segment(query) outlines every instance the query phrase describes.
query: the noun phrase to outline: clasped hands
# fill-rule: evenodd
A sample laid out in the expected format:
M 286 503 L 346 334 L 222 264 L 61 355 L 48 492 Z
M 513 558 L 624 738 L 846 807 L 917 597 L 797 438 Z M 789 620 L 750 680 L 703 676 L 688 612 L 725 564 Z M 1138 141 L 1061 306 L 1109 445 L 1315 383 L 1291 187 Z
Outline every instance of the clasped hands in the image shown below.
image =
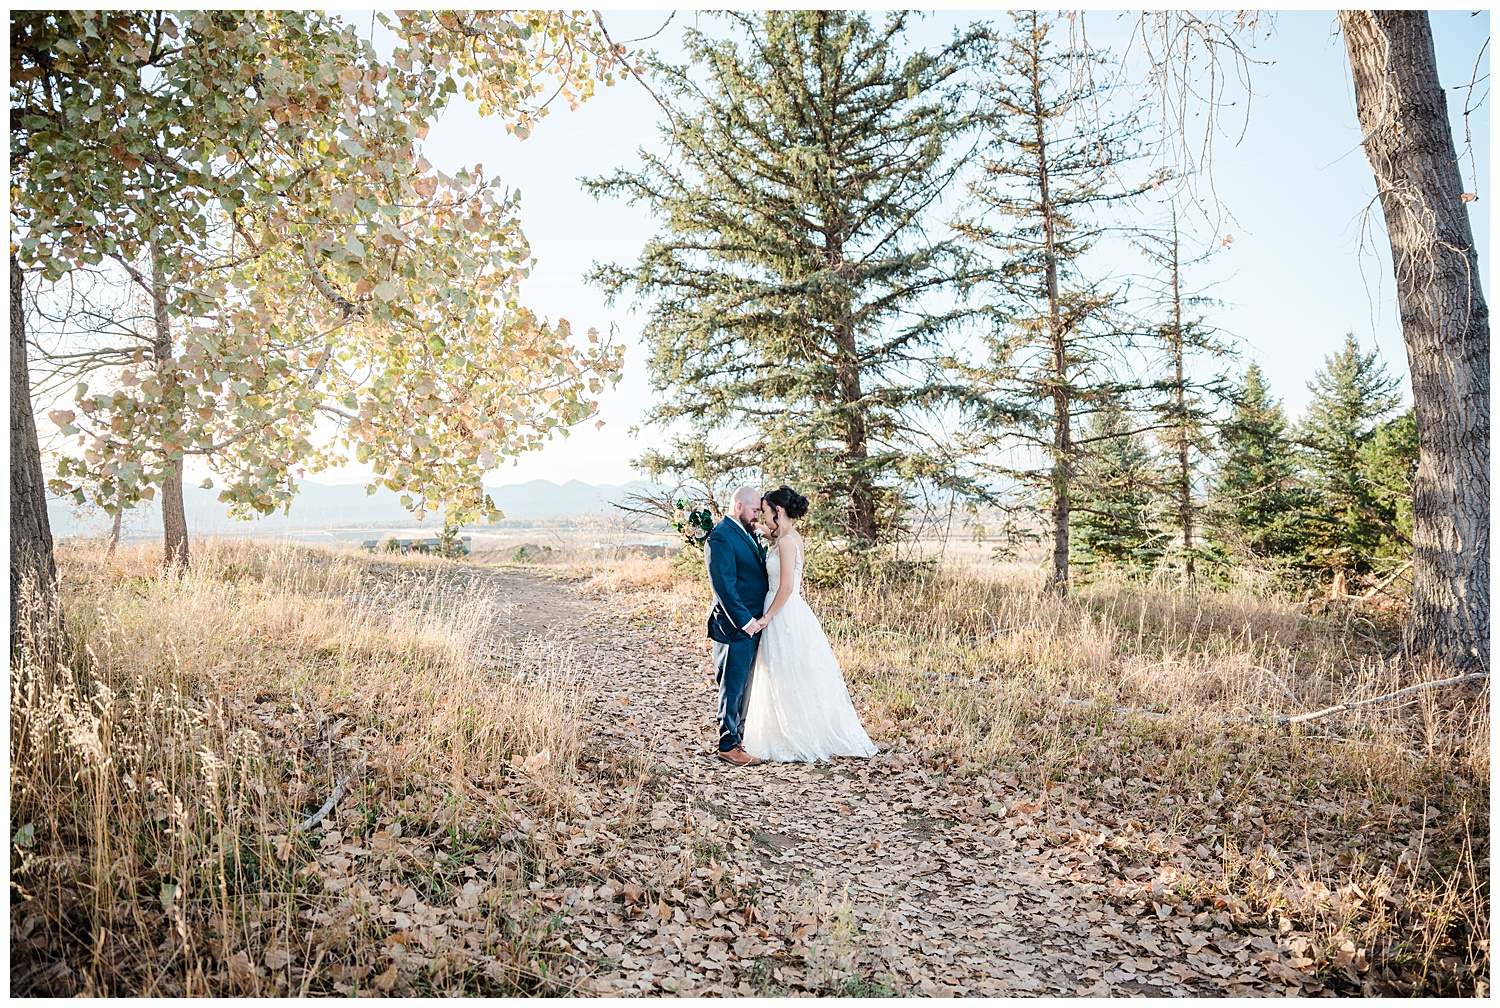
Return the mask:
M 766 617 L 762 617 L 753 619 L 743 627 L 744 632 L 751 635 L 757 634 L 767 626 L 770 620 Z

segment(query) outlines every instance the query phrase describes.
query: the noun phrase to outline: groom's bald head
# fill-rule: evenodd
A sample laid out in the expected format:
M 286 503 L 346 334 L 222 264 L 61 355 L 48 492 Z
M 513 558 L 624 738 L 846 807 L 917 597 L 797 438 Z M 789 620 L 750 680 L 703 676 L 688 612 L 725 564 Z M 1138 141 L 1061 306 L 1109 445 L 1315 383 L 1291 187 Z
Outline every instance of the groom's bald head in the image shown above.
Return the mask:
M 731 497 L 730 510 L 730 516 L 747 522 L 754 520 L 761 505 L 762 495 L 758 488 L 746 485 L 735 490 Z

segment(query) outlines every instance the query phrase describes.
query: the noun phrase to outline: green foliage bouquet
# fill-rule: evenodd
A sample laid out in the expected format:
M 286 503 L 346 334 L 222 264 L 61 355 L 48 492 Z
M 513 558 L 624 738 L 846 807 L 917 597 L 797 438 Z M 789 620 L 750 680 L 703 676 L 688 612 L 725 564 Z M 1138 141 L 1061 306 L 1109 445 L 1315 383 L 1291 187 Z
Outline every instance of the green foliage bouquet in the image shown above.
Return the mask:
M 687 502 L 680 499 L 675 502 L 674 519 L 671 524 L 679 533 L 687 545 L 702 550 L 705 542 L 713 527 L 713 519 L 710 510 L 689 509 Z

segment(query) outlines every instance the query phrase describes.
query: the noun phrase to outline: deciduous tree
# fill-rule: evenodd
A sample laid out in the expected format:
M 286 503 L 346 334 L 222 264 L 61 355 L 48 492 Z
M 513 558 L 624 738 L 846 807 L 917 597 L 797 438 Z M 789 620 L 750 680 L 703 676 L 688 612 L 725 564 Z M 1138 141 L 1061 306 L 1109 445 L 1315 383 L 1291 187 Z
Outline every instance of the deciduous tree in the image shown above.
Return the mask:
M 44 476 L 37 441 L 26 349 L 26 324 L 23 300 L 24 276 L 13 251 L 10 256 L 10 475 L 10 636 L 14 646 L 28 600 L 25 593 L 33 592 L 43 612 L 58 609 L 52 535 L 46 507 Z
M 1420 454 L 1413 485 L 1414 605 L 1404 640 L 1411 653 L 1433 654 L 1458 667 L 1487 668 L 1489 657 L 1490 460 L 1489 317 L 1466 203 L 1476 196 L 1463 191 L 1444 92 L 1439 82 L 1429 17 L 1425 10 L 1345 11 L 1339 13 L 1350 65 L 1364 148 L 1374 173 L 1389 241 L 1411 377 Z
M 416 145 L 459 87 L 522 135 L 548 105 L 539 76 L 555 77 L 562 98 L 580 101 L 616 56 L 579 12 L 402 14 L 396 52 L 386 61 L 337 18 L 291 12 L 32 12 L 13 21 L 13 158 L 20 182 L 12 208 L 21 257 L 54 280 L 70 267 L 110 260 L 137 283 L 153 308 L 134 345 L 96 347 L 103 370 L 54 418 L 84 451 L 59 465 L 58 487 L 112 509 L 163 488 L 169 560 L 186 557 L 179 484 L 184 458 L 198 454 L 226 478 L 223 498 L 242 513 L 268 511 L 292 497 L 294 466 L 309 470 L 341 461 L 348 447 L 414 509 L 444 504 L 456 520 L 492 510 L 479 485 L 484 470 L 590 413 L 589 395 L 618 363 L 613 350 L 573 347 L 567 323 L 545 324 L 520 307 L 517 289 L 529 259 L 513 195 L 487 183 L 478 171 L 445 175 L 428 165 Z M 321 418 L 336 424 L 332 442 L 315 447 L 314 426 Z
M 1414 608 L 1403 635 L 1408 653 L 1435 656 L 1459 668 L 1487 668 L 1489 657 L 1489 316 L 1466 205 L 1479 195 L 1464 192 L 1427 11 L 1346 11 L 1338 14 L 1349 61 L 1362 143 L 1373 171 L 1390 245 L 1420 445 L 1419 463 L 1413 486 Z M 1161 95 L 1184 128 L 1191 117 L 1203 124 L 1201 146 L 1183 147 L 1181 161 L 1206 178 L 1213 129 L 1226 102 L 1222 85 L 1236 76 L 1247 85 L 1250 60 L 1241 45 L 1263 27 L 1257 12 L 1220 12 L 1216 18 L 1176 11 L 1142 15 L 1140 34 L 1151 54 Z

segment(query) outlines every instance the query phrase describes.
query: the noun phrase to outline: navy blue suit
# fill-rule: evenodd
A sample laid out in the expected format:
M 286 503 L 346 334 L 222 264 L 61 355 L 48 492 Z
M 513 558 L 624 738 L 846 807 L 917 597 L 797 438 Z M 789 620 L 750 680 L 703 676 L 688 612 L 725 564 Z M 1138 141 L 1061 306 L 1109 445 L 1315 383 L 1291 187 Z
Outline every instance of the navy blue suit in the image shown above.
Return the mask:
M 736 519 L 725 518 L 709 535 L 705 543 L 705 559 L 713 592 L 714 604 L 708 619 L 708 637 L 712 640 L 716 677 L 719 687 L 719 751 L 726 752 L 741 746 L 751 673 L 758 644 L 758 634 L 753 637 L 742 630 L 745 625 L 763 615 L 768 583 L 764 554 L 753 538 Z

